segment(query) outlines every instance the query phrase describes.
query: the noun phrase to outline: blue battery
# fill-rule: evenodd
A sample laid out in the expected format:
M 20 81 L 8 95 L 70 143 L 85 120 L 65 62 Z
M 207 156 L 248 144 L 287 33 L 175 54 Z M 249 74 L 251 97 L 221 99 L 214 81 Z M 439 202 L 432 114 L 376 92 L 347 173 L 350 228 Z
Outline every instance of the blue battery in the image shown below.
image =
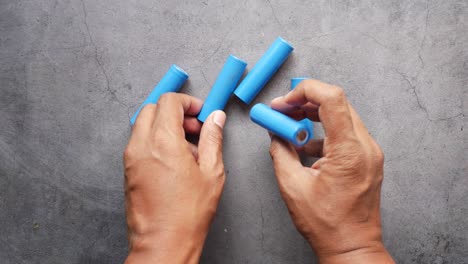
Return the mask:
M 268 130 L 274 134 L 298 146 L 302 146 L 308 142 L 311 136 L 310 126 L 305 122 L 301 121 L 297 121 L 275 110 L 264 104 L 256 104 L 251 108 L 250 113 L 250 117 L 253 122 Z
M 144 106 L 148 104 L 156 104 L 160 96 L 165 93 L 172 92 L 178 92 L 189 77 L 187 73 L 179 67 L 173 64 L 157 85 L 155 87 L 143 103 L 138 109 L 129 122 L 133 125 L 139 113 Z
M 291 78 L 291 85 L 290 90 L 293 90 L 298 84 L 304 80 L 310 79 L 311 78 L 303 77 L 298 77 L 294 78 Z
M 309 79 L 311 78 L 303 77 L 297 77 L 295 78 L 291 78 L 291 85 L 290 90 L 292 90 L 301 82 L 305 80 Z M 309 126 L 310 136 L 310 138 L 313 138 L 314 136 L 313 122 L 310 119 L 306 118 L 300 121 L 302 122 L 308 126 Z
M 227 60 L 217 78 L 210 92 L 207 97 L 201 110 L 198 116 L 198 118 L 201 122 L 205 122 L 206 118 L 215 110 L 223 110 L 229 99 L 232 93 L 236 87 L 244 72 L 247 65 L 247 63 L 236 57 L 232 55 L 230 55 Z
M 250 104 L 251 102 L 286 60 L 291 52 L 293 51 L 293 47 L 286 41 L 282 38 L 278 37 L 256 64 L 244 79 L 239 85 L 233 93 L 246 104 Z

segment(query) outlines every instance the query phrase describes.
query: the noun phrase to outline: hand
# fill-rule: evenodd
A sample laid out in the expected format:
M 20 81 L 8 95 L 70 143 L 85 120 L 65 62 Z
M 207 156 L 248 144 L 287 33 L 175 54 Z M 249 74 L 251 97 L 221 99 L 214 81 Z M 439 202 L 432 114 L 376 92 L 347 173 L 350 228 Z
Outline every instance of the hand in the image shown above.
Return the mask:
M 202 127 L 196 118 L 202 106 L 202 101 L 184 94 L 167 93 L 161 97 L 157 105 L 147 105 L 141 111 L 132 129 L 132 134 L 124 154 L 126 211 L 130 249 L 126 263 L 198 263 L 206 236 L 211 222 L 215 214 L 222 191 L 225 179 L 224 167 L 222 159 L 222 132 L 226 117 L 223 111 L 216 111 L 209 116 Z M 188 142 L 185 137 L 185 133 L 200 134 L 198 147 Z
M 298 119 L 307 118 L 322 123 L 325 131 L 325 140 L 313 140 L 300 150 L 310 155 L 321 157 L 310 167 L 302 166 L 296 149 L 290 144 L 273 136 L 270 150 L 280 191 L 296 227 L 313 248 L 321 263 L 393 263 L 392 259 L 383 246 L 381 234 L 380 211 L 380 193 L 383 176 L 383 154 L 379 146 L 372 138 L 361 120 L 346 98 L 343 89 L 313 80 L 307 80 L 300 83 L 295 89 L 285 96 L 272 100 L 271 107 Z

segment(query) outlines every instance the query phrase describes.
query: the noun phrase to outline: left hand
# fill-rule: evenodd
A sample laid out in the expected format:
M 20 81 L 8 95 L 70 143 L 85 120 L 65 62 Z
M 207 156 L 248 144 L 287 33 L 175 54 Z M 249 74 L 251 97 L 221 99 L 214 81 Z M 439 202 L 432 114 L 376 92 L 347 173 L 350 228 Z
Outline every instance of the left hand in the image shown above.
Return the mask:
M 202 106 L 202 101 L 184 94 L 167 93 L 161 97 L 156 105 L 146 105 L 140 113 L 132 129 L 132 134 L 124 154 L 126 212 L 129 237 L 130 253 L 125 263 L 198 263 L 206 236 L 215 213 L 224 186 L 225 176 L 222 155 L 222 134 L 226 116 L 222 111 L 214 111 L 202 126 L 196 117 Z M 200 134 L 198 147 L 185 140 L 185 133 Z

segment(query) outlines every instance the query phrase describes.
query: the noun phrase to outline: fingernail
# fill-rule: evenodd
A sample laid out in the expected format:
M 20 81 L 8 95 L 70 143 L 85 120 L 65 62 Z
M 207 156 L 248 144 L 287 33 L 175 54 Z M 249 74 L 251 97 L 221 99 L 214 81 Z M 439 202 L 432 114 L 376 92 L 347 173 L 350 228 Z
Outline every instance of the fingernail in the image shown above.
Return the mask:
M 226 116 L 224 112 L 222 111 L 215 111 L 213 114 L 213 122 L 217 125 L 222 129 L 224 127 L 226 119 Z

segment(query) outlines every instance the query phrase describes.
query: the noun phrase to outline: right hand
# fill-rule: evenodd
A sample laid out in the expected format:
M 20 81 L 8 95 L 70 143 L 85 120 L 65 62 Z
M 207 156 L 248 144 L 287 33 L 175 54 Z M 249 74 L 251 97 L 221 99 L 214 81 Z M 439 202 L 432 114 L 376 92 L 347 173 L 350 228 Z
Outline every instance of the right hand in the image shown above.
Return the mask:
M 212 112 L 203 125 L 196 119 L 204 102 L 188 95 L 175 93 L 166 93 L 161 97 L 156 105 L 152 104 L 146 105 L 140 113 L 132 129 L 132 134 L 124 154 L 126 215 L 128 227 L 130 252 L 125 263 L 198 263 L 206 236 L 218 206 L 225 180 L 224 164 L 222 157 L 222 135 L 226 117 L 225 113 L 221 111 Z M 201 136 L 197 147 L 185 139 L 188 133 Z
M 379 146 L 372 138 L 361 120 L 346 98 L 341 88 L 313 80 L 304 80 L 296 88 L 285 96 L 277 98 L 270 103 L 273 108 L 298 119 L 307 118 L 322 123 L 326 137 L 322 140 L 313 140 L 300 150 L 312 156 L 321 157 L 310 167 L 305 167 L 301 164 L 297 151 L 293 145 L 273 135 L 270 150 L 280 191 L 295 225 L 314 250 L 321 263 L 395 263 L 383 246 L 380 216 L 380 195 L 383 176 L 383 154 Z

